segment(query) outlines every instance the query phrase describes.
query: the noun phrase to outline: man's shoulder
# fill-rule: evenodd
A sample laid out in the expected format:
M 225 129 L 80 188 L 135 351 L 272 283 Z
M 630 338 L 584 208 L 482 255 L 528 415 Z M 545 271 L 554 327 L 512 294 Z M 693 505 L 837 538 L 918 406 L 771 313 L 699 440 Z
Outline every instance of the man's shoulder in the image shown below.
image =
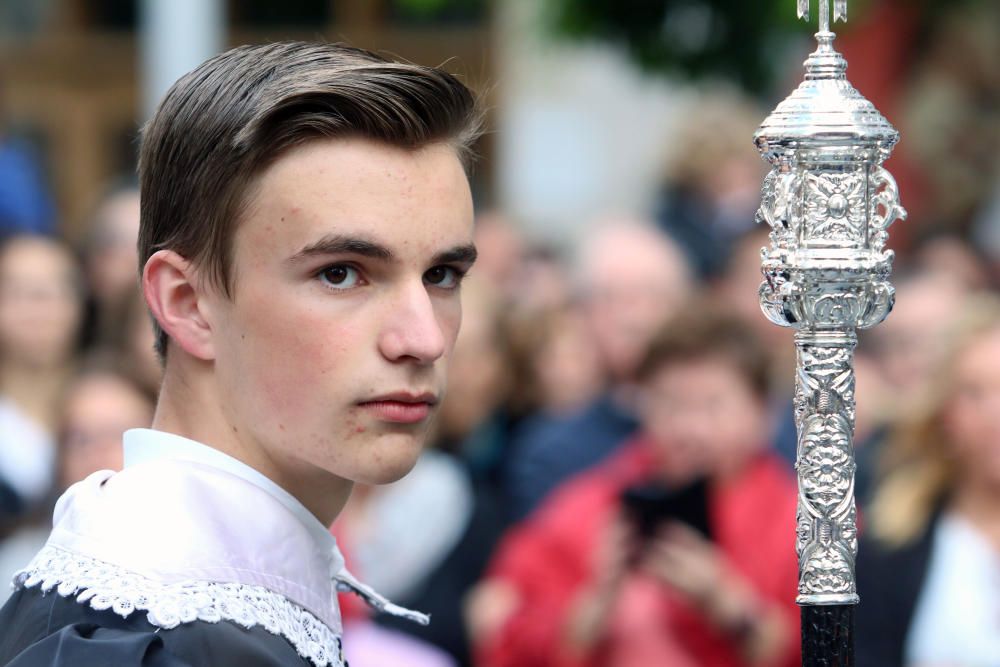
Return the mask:
M 106 664 L 127 667 L 193 667 L 258 665 L 262 666 L 310 665 L 289 642 L 259 626 L 246 628 L 231 622 L 192 621 L 167 630 L 151 625 L 142 612 L 136 611 L 123 616 L 110 609 L 97 609 L 70 596 L 64 597 L 55 591 L 44 592 L 38 588 L 20 588 L 0 611 L 0 665 L 15 667 L 65 667 L 90 664 Z

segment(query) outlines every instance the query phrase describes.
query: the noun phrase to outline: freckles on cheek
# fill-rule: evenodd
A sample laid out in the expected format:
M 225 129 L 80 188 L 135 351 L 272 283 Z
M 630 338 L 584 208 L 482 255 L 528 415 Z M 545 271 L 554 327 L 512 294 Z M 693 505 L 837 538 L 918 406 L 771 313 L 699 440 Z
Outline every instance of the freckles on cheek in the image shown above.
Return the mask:
M 338 394 L 343 394 L 350 384 L 350 378 L 343 378 L 344 383 L 337 383 L 338 375 L 342 375 L 352 356 L 343 343 L 344 332 L 341 327 L 330 327 L 329 318 L 307 317 L 299 313 L 294 317 L 282 317 L 280 312 L 270 323 L 262 323 L 259 348 L 251 352 L 263 367 L 259 379 L 261 386 L 257 389 L 265 394 L 269 410 L 279 413 L 283 419 L 314 423 L 319 416 L 316 411 L 316 404 L 325 404 L 331 411 Z

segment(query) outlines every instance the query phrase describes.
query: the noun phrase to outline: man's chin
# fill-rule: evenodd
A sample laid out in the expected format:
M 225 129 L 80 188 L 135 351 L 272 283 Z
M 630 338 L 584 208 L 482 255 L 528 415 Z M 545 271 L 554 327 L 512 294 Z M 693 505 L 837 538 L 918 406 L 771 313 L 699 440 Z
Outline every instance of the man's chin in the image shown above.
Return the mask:
M 378 466 L 372 470 L 360 475 L 356 482 L 373 485 L 382 485 L 391 484 L 398 481 L 407 475 L 414 467 L 416 463 L 416 457 L 412 461 L 390 466 L 386 465 Z
M 393 443 L 388 447 L 383 443 L 378 443 L 369 451 L 364 453 L 367 459 L 359 472 L 359 478 L 354 481 L 370 484 L 390 484 L 397 481 L 407 475 L 415 466 L 423 449 L 423 437 L 403 443 Z

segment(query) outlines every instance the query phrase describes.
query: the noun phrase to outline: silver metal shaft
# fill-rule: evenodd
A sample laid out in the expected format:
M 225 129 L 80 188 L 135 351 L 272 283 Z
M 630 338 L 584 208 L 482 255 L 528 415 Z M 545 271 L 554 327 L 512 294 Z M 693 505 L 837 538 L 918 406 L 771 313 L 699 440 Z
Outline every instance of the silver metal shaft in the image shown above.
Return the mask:
M 846 19 L 847 0 L 820 0 L 818 47 L 805 63 L 805 80 L 765 121 L 755 135 L 755 144 L 773 169 L 764 181 L 758 219 L 771 227 L 771 247 L 762 250 L 761 308 L 772 323 L 796 329 L 797 363 L 795 414 L 798 435 L 797 464 L 799 499 L 796 533 L 800 575 L 798 603 L 805 606 L 856 605 L 855 560 L 857 549 L 854 492 L 855 464 L 853 446 L 855 411 L 853 357 L 857 330 L 874 326 L 887 317 L 895 298 L 889 280 L 894 253 L 885 249 L 888 225 L 905 216 L 894 179 L 882 166 L 898 139 L 898 132 L 846 79 L 847 62 L 833 47 L 835 36 L 830 30 L 830 1 L 835 21 Z M 808 17 L 810 0 L 798 0 L 798 15 Z

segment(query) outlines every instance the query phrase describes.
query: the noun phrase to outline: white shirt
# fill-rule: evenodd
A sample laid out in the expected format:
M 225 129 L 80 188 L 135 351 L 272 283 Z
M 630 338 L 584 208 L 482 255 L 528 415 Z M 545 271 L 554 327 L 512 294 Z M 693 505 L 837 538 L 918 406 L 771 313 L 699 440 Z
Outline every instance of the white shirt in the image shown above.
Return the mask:
M 935 529 L 927 577 L 920 593 L 905 645 L 905 665 L 947 665 L 951 667 L 1000 667 L 1000 553 L 967 521 L 955 515 L 944 515 Z
M 100 609 L 112 609 L 124 617 L 138 609 L 146 611 L 150 624 L 167 629 L 187 622 L 228 620 L 247 626 L 261 625 L 274 634 L 282 635 L 317 665 L 339 665 L 341 621 L 336 591 L 352 590 L 383 611 L 426 623 L 428 617 L 394 606 L 348 573 L 333 535 L 298 500 L 253 468 L 206 445 L 169 433 L 138 428 L 125 433 L 125 466 L 122 472 L 101 471 L 72 486 L 56 503 L 53 531 L 41 553 L 15 578 L 15 586 L 40 586 Z
M 9 399 L 0 398 L 0 475 L 20 497 L 31 502 L 40 500 L 49 492 L 52 484 L 55 464 L 55 443 L 51 435 L 39 424 L 29 417 Z

